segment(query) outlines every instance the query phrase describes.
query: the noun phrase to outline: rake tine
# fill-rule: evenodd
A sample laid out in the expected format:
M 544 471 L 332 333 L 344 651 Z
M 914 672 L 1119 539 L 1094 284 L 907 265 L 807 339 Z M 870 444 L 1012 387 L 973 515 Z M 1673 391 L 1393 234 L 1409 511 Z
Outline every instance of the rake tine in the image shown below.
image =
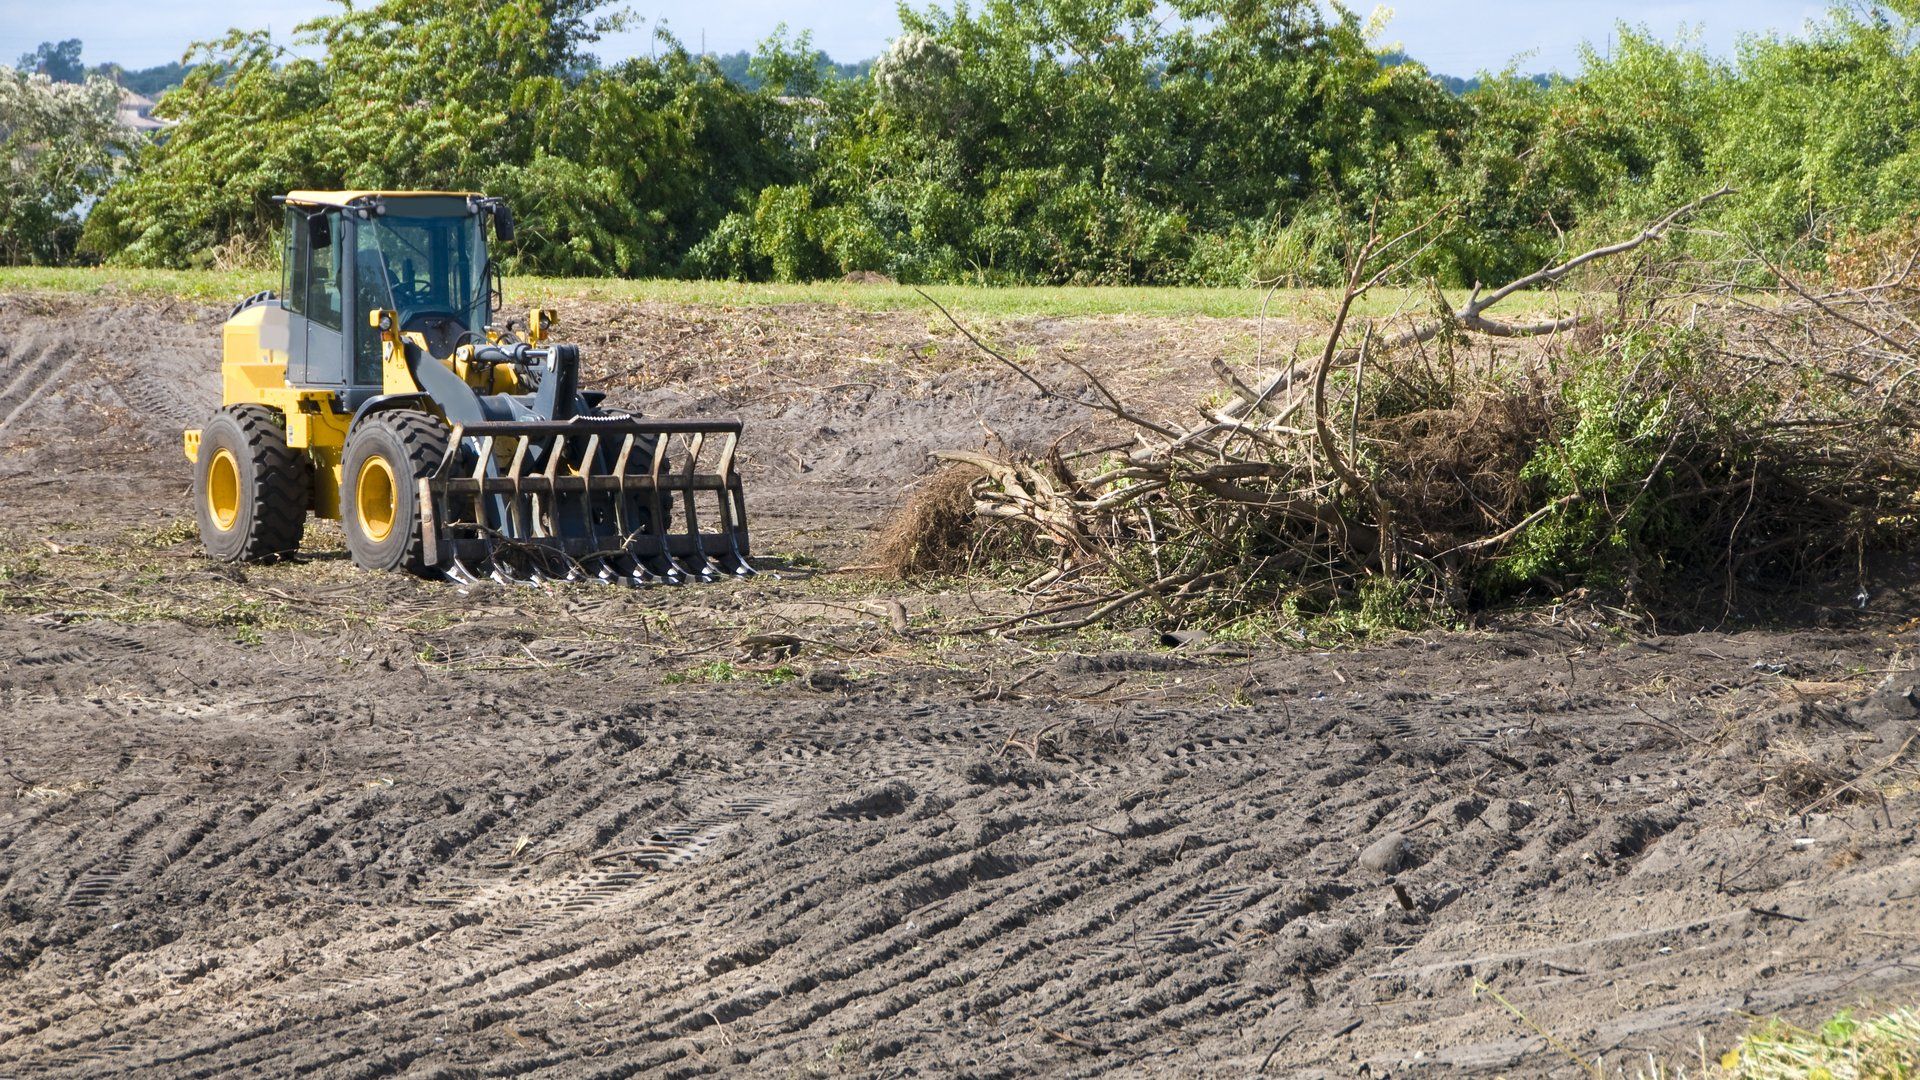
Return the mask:
M 644 584 L 644 569 L 639 560 L 635 558 L 624 547 L 619 551 L 606 557 L 603 561 L 604 568 L 611 572 L 618 583 L 631 587 L 638 587 Z
M 498 583 L 516 586 L 528 586 L 534 583 L 529 579 L 520 577 L 511 566 L 502 560 L 500 547 L 496 546 L 490 551 L 489 561 L 492 568 L 490 576 Z
M 583 562 L 583 572 L 589 575 L 591 580 L 595 580 L 603 584 L 614 584 L 616 577 L 604 558 L 597 556 L 591 556 Z
M 489 469 L 493 467 L 493 452 L 495 441 L 493 435 L 477 439 L 470 437 L 466 440 L 472 443 L 471 449 L 474 455 L 474 468 L 471 478 L 477 482 L 487 475 Z M 476 492 L 474 496 L 474 522 L 484 524 L 488 522 L 487 503 L 486 497 Z M 500 524 L 505 524 L 507 518 L 504 502 L 501 502 Z
M 541 552 L 541 571 L 545 571 L 548 580 L 562 580 L 567 583 L 582 579 L 582 564 L 562 552 Z
M 662 584 L 678 584 L 680 571 L 669 555 L 663 552 L 645 559 L 636 560 L 653 580 Z
M 644 586 L 715 581 L 754 575 L 736 462 L 738 422 L 641 421 L 626 416 L 579 423 L 532 420 L 479 421 L 459 431 L 460 448 L 441 461 L 433 479 L 445 487 L 436 517 L 445 516 L 452 550 L 442 550 L 440 563 L 449 578 L 532 585 L 593 581 Z M 475 504 L 471 517 L 450 508 L 469 499 Z M 705 491 L 714 492 L 717 503 L 702 505 Z
M 537 475 L 545 481 L 546 491 L 542 498 L 546 518 L 545 529 L 547 535 L 559 536 L 566 534 L 566 527 L 562 520 L 563 516 L 570 516 L 574 508 L 571 501 L 561 499 L 553 488 L 561 466 L 566 463 L 567 438 L 562 435 L 555 436 L 547 448 L 545 466 Z M 570 571 L 565 580 L 571 580 Z
M 704 433 L 696 432 L 687 440 L 688 448 L 681 491 L 686 517 L 687 533 L 691 537 L 699 567 L 698 576 L 703 581 L 711 582 L 716 579 L 713 557 L 706 550 L 704 534 L 700 528 L 696 495 L 693 485 L 706 438 Z
M 723 440 L 717 471 L 723 485 L 717 493 L 720 510 L 720 519 L 736 576 L 743 577 L 751 576 L 754 572 L 740 546 L 740 535 L 744 528 L 744 502 L 733 482 L 736 478 L 734 459 L 738 444 L 738 435 L 728 433 Z
M 612 479 L 616 493 L 613 503 L 615 529 L 622 537 L 630 537 L 637 524 L 628 520 L 630 507 L 628 485 L 628 472 L 636 438 L 634 434 L 629 433 L 624 436 L 612 470 Z
M 631 587 L 636 585 L 635 575 L 629 569 L 630 560 L 622 553 L 604 556 L 599 559 L 600 568 L 598 577 L 604 584 Z
M 684 579 L 694 576 L 693 572 L 674 554 L 667 545 L 663 535 L 660 559 L 666 568 L 662 576 L 670 583 L 679 584 Z
M 604 546 L 600 529 L 594 521 L 595 497 L 595 480 L 599 473 L 601 434 L 597 431 L 589 434 L 579 462 L 582 485 L 580 500 L 581 518 L 595 547 Z
M 736 576 L 743 578 L 752 576 L 756 573 L 739 547 L 738 532 L 728 527 L 726 534 L 728 549 L 727 557 L 730 561 L 733 568 L 731 572 Z M 723 491 L 720 496 L 724 500 L 728 498 L 728 493 Z M 731 515 L 723 514 L 723 520 Z
M 670 572 L 677 569 L 668 541 L 670 535 L 669 522 L 671 511 L 671 501 L 660 484 L 672 438 L 668 433 L 660 433 L 655 436 L 649 466 L 650 487 L 648 494 L 648 529 L 657 540 L 660 554 Z

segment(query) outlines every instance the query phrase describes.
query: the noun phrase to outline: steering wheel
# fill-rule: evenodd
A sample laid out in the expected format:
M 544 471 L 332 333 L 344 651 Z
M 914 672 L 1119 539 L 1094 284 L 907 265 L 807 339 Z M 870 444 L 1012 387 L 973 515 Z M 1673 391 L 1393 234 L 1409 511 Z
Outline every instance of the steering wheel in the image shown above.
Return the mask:
M 391 283 L 391 291 L 395 306 L 403 310 L 411 309 L 422 299 L 421 290 L 413 283 L 409 281 L 402 281 L 398 276 L 390 273 Z

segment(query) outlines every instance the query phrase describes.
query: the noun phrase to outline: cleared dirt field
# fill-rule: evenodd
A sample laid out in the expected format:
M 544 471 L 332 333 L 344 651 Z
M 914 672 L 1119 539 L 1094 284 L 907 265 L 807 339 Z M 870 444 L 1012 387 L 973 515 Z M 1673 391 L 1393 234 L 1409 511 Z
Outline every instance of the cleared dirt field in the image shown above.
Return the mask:
M 1180 649 L 1114 635 L 1038 644 L 952 638 L 944 627 L 1003 598 L 839 574 L 940 449 L 1043 445 L 1082 419 L 968 355 L 922 313 L 594 305 L 565 326 L 619 402 L 659 413 L 736 413 L 747 419 L 748 504 L 766 574 L 745 583 L 649 590 L 456 588 L 353 571 L 331 526 L 310 528 L 311 559 L 235 570 L 197 556 L 178 432 L 217 405 L 216 308 L 18 295 L 0 307 L 0 1076 L 999 1075 L 1546 1075 L 1572 1066 L 1482 985 L 1579 1053 L 1624 1069 L 1727 1044 L 1751 1014 L 1817 1015 L 1857 1000 L 1911 1000 L 1920 989 L 1916 637 L 1899 612 L 1829 613 L 1824 628 L 1629 636 L 1574 617 L 1499 630 L 1416 636 L 1337 653 L 1290 647 Z M 1042 369 L 1070 354 L 1119 387 L 1177 402 L 1206 392 L 1205 358 L 1283 348 L 1296 329 L 1227 319 L 1015 319 L 989 329 Z M 756 655 L 741 638 L 774 631 L 800 639 L 797 656 Z

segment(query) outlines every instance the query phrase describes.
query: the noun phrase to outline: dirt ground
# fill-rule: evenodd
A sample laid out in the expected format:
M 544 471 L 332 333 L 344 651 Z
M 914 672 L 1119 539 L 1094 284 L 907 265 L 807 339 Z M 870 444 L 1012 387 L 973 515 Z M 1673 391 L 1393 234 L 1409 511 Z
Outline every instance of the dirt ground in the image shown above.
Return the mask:
M 1920 784 L 1913 625 L 1884 610 L 1808 628 L 1631 634 L 1576 613 L 1480 631 L 1408 636 L 1346 651 L 1162 643 L 1112 634 L 1036 643 L 953 637 L 956 621 L 1008 599 L 949 582 L 909 587 L 843 571 L 940 449 L 1042 445 L 1083 419 L 968 351 L 924 313 L 593 306 L 567 326 L 619 400 L 657 413 L 737 413 L 747 420 L 749 507 L 764 573 L 747 582 L 672 589 L 454 587 L 354 571 L 332 526 L 312 526 L 308 559 L 234 570 L 197 555 L 178 431 L 217 405 L 216 309 L 148 301 L 10 296 L 0 306 L 0 1076 L 1035 1075 L 1383 1076 L 1572 1074 L 1556 1042 L 1622 1073 L 1727 1047 L 1752 1015 L 1818 1016 L 1855 1001 L 1911 1001 L 1920 987 Z M 1226 320 L 1011 320 L 985 329 L 1045 374 L 1072 356 L 1121 388 L 1186 401 L 1208 392 L 1207 357 L 1252 364 L 1302 331 Z M 773 631 L 799 638 L 796 655 L 755 654 L 742 638 Z

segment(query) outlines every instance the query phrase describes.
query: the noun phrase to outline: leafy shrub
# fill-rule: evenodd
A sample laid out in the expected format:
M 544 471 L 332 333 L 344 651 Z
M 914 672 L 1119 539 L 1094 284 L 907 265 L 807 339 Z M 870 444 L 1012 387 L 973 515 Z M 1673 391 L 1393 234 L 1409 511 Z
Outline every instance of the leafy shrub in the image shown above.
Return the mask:
M 582 50 L 613 22 L 595 16 L 602 0 L 384 0 L 300 25 L 294 38 L 314 55 L 288 54 L 262 33 L 240 33 L 196 47 L 192 71 L 155 109 L 179 124 L 135 155 L 128 179 L 110 190 L 88 222 L 87 244 L 102 254 L 133 265 L 203 265 L 231 234 L 271 234 L 279 217 L 271 197 L 298 188 L 414 188 L 488 191 L 512 199 L 521 225 L 519 244 L 499 253 L 509 269 L 531 273 L 624 275 L 676 273 L 687 251 L 754 192 L 790 178 L 791 111 L 769 92 L 750 94 L 724 79 L 709 59 L 692 57 L 670 39 L 659 56 L 600 69 Z
M 1736 266 L 1746 244 L 1797 246 L 1805 266 L 1818 265 L 1822 244 L 1877 232 L 1913 215 L 1920 196 L 1920 106 L 1907 91 L 1920 77 L 1920 9 L 1908 0 L 1840 6 L 1802 38 L 1749 38 L 1730 62 L 1684 37 L 1670 43 L 1622 26 L 1605 55 L 1590 48 L 1567 80 L 1489 73 L 1458 97 L 1418 65 L 1378 47 L 1379 26 L 1311 0 L 1248 5 L 1237 0 L 1006 0 L 902 10 L 903 32 L 865 75 L 839 76 L 805 36 L 776 31 L 749 61 L 750 91 L 667 38 L 657 57 L 601 68 L 585 49 L 610 25 L 602 0 L 385 0 L 302 24 L 293 53 L 246 32 L 196 47 L 185 81 L 157 109 L 180 123 L 137 154 L 87 224 L 86 245 L 102 256 L 137 265 L 207 265 L 237 233 L 256 246 L 276 222 L 270 197 L 299 186 L 480 187 L 516 200 L 525 229 L 506 261 L 521 272 L 802 279 L 878 269 L 905 281 L 1246 284 L 1337 281 L 1348 239 L 1374 221 L 1390 234 L 1432 220 L 1448 227 L 1406 267 L 1406 275 L 1460 285 L 1510 279 L 1724 182 L 1744 191 L 1714 225 L 1676 243 Z M 36 257 L 66 254 L 71 236 Z
M 113 174 L 113 155 L 124 143 L 114 117 L 118 90 L 104 78 L 93 78 L 78 84 L 59 83 L 42 76 L 0 66 L 0 264 L 64 262 L 73 252 L 80 236 L 79 211 L 85 201 L 102 191 Z

